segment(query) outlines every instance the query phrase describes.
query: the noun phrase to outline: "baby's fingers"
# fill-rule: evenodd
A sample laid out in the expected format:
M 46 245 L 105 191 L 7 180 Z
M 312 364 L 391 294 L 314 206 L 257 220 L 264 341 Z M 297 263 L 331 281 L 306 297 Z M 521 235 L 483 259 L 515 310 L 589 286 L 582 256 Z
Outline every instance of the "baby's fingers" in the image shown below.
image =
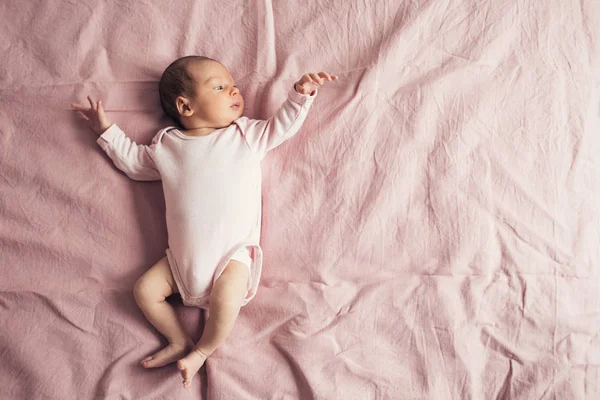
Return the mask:
M 91 108 L 91 109 L 96 111 L 97 107 L 97 105 L 95 101 L 90 97 L 92 96 L 87 96 L 87 98 L 90 104 Z
M 312 77 L 311 79 L 310 74 L 304 74 L 300 79 L 298 82 L 300 85 L 306 84 L 304 83 L 309 83 L 313 82 Z
M 91 110 L 87 107 L 83 105 L 75 103 L 72 103 L 71 106 L 74 110 L 78 111 L 78 112 L 86 121 L 90 119 L 89 118 L 88 114 Z
M 98 101 L 97 106 L 98 117 L 103 118 L 104 116 L 104 110 L 103 106 L 102 101 Z
M 313 82 L 319 85 L 322 85 L 324 82 L 323 78 L 321 78 L 318 74 L 314 73 L 310 73 L 309 75 Z
M 80 111 L 88 111 L 89 109 L 88 107 L 77 103 L 72 103 L 71 106 L 74 109 Z
M 318 75 L 319 76 L 324 79 L 328 81 L 337 80 L 338 77 L 334 75 L 330 75 L 329 73 L 325 72 L 319 72 Z

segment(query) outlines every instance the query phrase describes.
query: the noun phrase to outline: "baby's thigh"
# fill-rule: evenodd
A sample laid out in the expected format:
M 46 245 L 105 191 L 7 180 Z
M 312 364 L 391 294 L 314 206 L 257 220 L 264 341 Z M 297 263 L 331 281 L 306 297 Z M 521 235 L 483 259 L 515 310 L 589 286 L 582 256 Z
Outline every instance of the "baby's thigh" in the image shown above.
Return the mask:
M 154 265 L 145 273 L 137 281 L 134 288 L 134 294 L 142 296 L 163 297 L 165 298 L 174 293 L 178 293 L 177 285 L 175 283 L 167 257 L 165 256 Z

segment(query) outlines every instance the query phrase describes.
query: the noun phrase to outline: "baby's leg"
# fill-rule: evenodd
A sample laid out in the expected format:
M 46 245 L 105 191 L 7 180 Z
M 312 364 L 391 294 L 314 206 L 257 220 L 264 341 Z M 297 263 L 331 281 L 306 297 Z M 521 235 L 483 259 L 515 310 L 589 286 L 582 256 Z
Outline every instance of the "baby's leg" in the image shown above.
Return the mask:
M 216 281 L 209 299 L 209 315 L 201 338 L 192 352 L 182 359 L 177 364 L 183 379 L 183 384 L 186 389 L 190 386 L 192 378 L 204 363 L 207 357 L 211 355 L 225 340 L 231 332 L 247 293 L 247 287 L 249 276 L 248 266 L 235 260 L 231 260 L 220 277 Z
M 177 291 L 167 258 L 164 257 L 143 275 L 136 283 L 134 287 L 134 295 L 137 303 L 149 322 L 162 334 L 167 338 L 169 345 L 153 355 L 142 360 L 140 364 L 146 368 L 160 367 L 179 359 L 193 348 L 193 342 L 185 332 L 177 317 L 174 309 L 165 299 Z

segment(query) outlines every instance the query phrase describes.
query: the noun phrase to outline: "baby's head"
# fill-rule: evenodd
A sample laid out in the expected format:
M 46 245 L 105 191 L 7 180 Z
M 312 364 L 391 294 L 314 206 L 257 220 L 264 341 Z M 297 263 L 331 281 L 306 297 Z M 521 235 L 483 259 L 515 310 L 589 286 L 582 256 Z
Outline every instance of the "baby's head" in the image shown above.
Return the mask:
M 198 56 L 186 56 L 171 63 L 163 73 L 159 83 L 159 93 L 162 107 L 166 114 L 182 125 L 185 129 L 208 128 L 222 128 L 228 126 L 242 115 L 244 103 L 241 94 L 229 72 L 222 64 L 210 58 Z

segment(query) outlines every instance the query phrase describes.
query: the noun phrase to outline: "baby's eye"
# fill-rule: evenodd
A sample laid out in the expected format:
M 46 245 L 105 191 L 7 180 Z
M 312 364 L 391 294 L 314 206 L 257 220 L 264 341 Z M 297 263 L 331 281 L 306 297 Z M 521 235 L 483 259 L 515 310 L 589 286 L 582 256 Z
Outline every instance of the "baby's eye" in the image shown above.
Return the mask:
M 221 85 L 218 86 L 214 88 L 219 91 L 223 90 L 223 86 Z

